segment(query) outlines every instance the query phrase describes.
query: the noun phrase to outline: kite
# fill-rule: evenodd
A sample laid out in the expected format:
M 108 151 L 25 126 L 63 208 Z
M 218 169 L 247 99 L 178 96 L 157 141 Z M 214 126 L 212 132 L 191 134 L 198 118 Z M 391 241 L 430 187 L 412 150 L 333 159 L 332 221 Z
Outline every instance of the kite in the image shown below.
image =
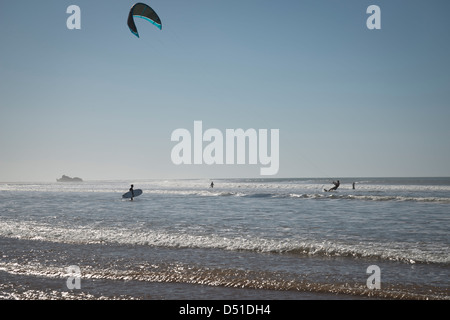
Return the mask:
M 162 24 L 160 19 L 156 13 L 152 8 L 145 4 L 141 3 L 137 3 L 133 5 L 129 13 L 128 20 L 128 26 L 131 32 L 139 38 L 139 34 L 137 30 L 136 26 L 134 22 L 134 17 L 138 17 L 147 20 L 161 30 L 162 30 Z

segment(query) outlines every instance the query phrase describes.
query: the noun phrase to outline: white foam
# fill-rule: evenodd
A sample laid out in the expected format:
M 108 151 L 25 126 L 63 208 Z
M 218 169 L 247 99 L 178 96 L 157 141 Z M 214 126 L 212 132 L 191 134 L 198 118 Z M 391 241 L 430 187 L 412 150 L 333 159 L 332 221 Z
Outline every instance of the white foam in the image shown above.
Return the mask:
M 399 261 L 410 263 L 421 262 L 450 264 L 450 256 L 446 253 L 450 249 L 437 249 L 432 245 L 420 244 L 420 246 L 410 243 L 400 243 L 396 242 L 386 243 L 365 242 L 348 244 L 337 241 L 317 241 L 309 239 L 269 239 L 254 237 L 210 235 L 204 235 L 159 231 L 141 231 L 118 228 L 106 228 L 96 229 L 84 226 L 70 228 L 31 222 L 0 221 L 0 236 L 5 237 L 21 239 L 79 244 L 100 243 L 128 245 L 144 245 L 160 247 L 218 249 L 238 251 L 242 250 L 271 253 L 287 253 L 307 255 L 357 257 Z
M 272 182 L 269 180 L 264 180 L 264 182 L 254 181 L 237 180 L 233 180 L 215 181 L 215 189 L 209 188 L 209 180 L 152 180 L 135 182 L 135 188 L 143 189 L 145 193 L 174 194 L 188 195 L 193 194 L 206 195 L 206 196 L 224 192 L 249 194 L 258 193 L 265 193 L 282 194 L 291 193 L 295 194 L 302 193 L 317 193 L 322 192 L 325 185 L 321 182 L 317 183 L 305 182 Z M 124 192 L 128 190 L 130 182 L 126 181 L 91 181 L 93 182 L 73 183 L 14 183 L 0 184 L 0 191 L 55 192 Z M 356 190 L 352 190 L 352 185 L 348 183 L 340 185 L 339 192 L 371 193 L 374 194 L 381 193 L 404 192 L 422 193 L 423 192 L 435 192 L 450 193 L 450 185 L 420 185 L 398 184 L 358 184 Z

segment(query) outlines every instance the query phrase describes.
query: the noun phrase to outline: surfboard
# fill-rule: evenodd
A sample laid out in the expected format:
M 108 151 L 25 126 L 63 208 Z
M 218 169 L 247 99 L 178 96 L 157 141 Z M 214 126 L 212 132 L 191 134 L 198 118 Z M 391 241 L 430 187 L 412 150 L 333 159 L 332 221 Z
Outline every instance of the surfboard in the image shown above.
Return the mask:
M 134 192 L 134 197 L 136 197 L 142 194 L 144 192 L 140 189 L 135 189 Z M 131 198 L 132 194 L 131 195 L 131 191 L 128 192 L 122 195 L 122 198 Z

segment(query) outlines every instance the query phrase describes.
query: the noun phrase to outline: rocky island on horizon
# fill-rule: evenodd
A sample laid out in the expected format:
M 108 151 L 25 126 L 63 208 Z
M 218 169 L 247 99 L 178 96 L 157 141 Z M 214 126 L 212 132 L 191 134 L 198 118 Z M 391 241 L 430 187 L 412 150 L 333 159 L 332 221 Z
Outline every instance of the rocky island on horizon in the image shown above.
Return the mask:
M 59 179 L 57 179 L 57 182 L 83 182 L 83 180 L 81 178 L 77 177 L 72 178 L 68 176 L 64 175 L 61 175 L 63 176 Z

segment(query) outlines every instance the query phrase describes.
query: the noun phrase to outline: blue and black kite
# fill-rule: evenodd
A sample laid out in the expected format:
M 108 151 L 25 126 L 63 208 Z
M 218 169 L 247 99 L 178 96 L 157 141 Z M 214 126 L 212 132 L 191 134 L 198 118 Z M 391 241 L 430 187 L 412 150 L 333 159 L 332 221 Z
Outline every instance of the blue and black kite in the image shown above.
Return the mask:
M 136 3 L 131 9 L 129 13 L 128 20 L 128 26 L 131 32 L 139 38 L 139 34 L 137 30 L 136 26 L 134 22 L 134 17 L 138 17 L 146 20 L 150 22 L 161 30 L 162 30 L 162 24 L 160 19 L 156 13 L 152 8 L 145 4 L 141 3 Z

